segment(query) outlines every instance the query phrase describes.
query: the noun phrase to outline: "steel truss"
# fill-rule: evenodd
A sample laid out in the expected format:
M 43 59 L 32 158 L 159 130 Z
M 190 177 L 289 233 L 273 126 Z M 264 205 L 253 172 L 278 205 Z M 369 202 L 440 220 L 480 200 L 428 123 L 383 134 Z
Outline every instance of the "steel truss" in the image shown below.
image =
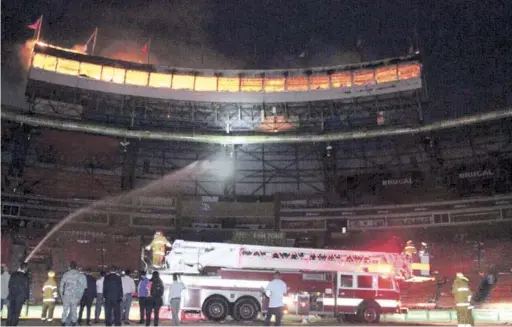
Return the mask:
M 239 196 L 269 196 L 279 192 L 295 192 L 316 193 L 325 191 L 323 168 L 320 160 L 322 147 L 315 145 L 254 145 L 218 146 L 184 143 L 159 142 L 153 141 L 141 141 L 139 156 L 136 169 L 137 179 L 141 183 L 186 166 L 197 160 L 208 160 L 222 154 L 234 161 L 234 171 L 217 178 L 215 175 L 185 176 L 180 182 L 186 193 L 196 195 L 219 195 L 229 199 L 234 199 Z
M 372 174 L 385 172 L 396 173 L 418 170 L 437 173 L 439 169 L 449 169 L 460 164 L 475 164 L 486 161 L 490 155 L 497 154 L 510 158 L 512 151 L 512 122 L 503 121 L 498 123 L 469 127 L 459 131 L 448 131 L 422 136 L 412 136 L 408 138 L 392 137 L 358 141 L 295 145 L 239 145 L 227 147 L 184 143 L 174 143 L 142 140 L 137 172 L 141 173 L 141 162 L 150 161 L 151 173 L 137 175 L 139 179 L 148 179 L 155 174 L 178 169 L 196 160 L 204 159 L 227 150 L 235 162 L 234 179 L 229 182 L 198 178 L 190 181 L 189 194 L 202 195 L 222 195 L 230 198 L 246 195 L 269 195 L 279 192 L 302 193 L 322 193 L 335 189 L 338 178 L 356 175 L 361 173 Z
M 103 168 L 97 157 L 81 164 L 93 174 L 113 175 L 119 178 L 123 190 L 135 188 L 199 160 L 204 160 L 221 153 L 234 162 L 234 168 L 229 177 L 215 177 L 207 174 L 183 177 L 180 183 L 185 194 L 198 195 L 219 195 L 231 200 L 243 196 L 265 196 L 277 193 L 333 193 L 339 189 L 340 177 L 365 173 L 370 174 L 383 171 L 400 172 L 413 169 L 430 170 L 441 169 L 462 162 L 481 160 L 490 152 L 510 152 L 511 122 L 506 112 L 496 116 L 502 119 L 468 126 L 460 130 L 450 129 L 437 131 L 434 127 L 409 134 L 383 132 L 379 127 L 416 127 L 422 118 L 421 90 L 376 97 L 367 97 L 347 100 L 296 103 L 228 104 L 161 100 L 90 91 L 29 80 L 26 92 L 30 105 L 30 112 L 35 113 L 35 117 L 52 116 L 82 123 L 98 123 L 109 128 L 123 128 L 130 132 L 158 129 L 168 132 L 189 133 L 187 140 L 194 141 L 194 133 L 208 132 L 212 135 L 249 134 L 256 130 L 275 131 L 290 128 L 298 133 L 318 136 L 319 143 L 305 143 L 301 134 L 297 136 L 301 144 L 279 144 L 294 135 L 266 134 L 261 144 L 223 145 L 161 141 L 120 137 L 119 153 L 112 154 L 117 163 Z M 30 162 L 34 165 L 46 165 L 37 154 Z M 348 137 L 321 137 L 342 132 Z M 465 124 L 465 119 L 450 125 L 456 127 Z M 370 136 L 373 127 L 377 127 L 375 137 Z M 59 167 L 59 169 L 76 170 L 76 167 Z M 32 153 L 47 152 L 33 148 Z M 470 124 L 476 121 L 468 118 L 466 123 Z
M 302 133 L 314 133 L 334 131 L 349 131 L 354 129 L 399 126 L 416 126 L 422 119 L 421 91 L 399 92 L 382 96 L 367 97 L 344 100 L 291 103 L 264 103 L 258 104 L 197 102 L 166 100 L 119 95 L 101 92 L 95 92 L 29 80 L 26 93 L 31 105 L 31 112 L 47 115 L 55 115 L 66 118 L 140 129 L 164 129 L 169 131 L 182 132 L 247 133 L 258 131 L 271 132 L 292 130 Z M 384 120 L 378 123 L 379 114 Z
M 496 159 L 510 159 L 512 151 L 512 122 L 509 118 L 491 123 L 468 126 L 462 129 L 441 131 L 434 133 L 404 137 L 384 137 L 375 139 L 325 143 L 237 145 L 224 146 L 193 143 L 118 139 L 119 146 L 110 153 L 105 151 L 102 157 L 86 157 L 75 163 L 52 163 L 52 157 L 59 157 L 63 153 L 54 153 L 47 148 L 41 148 L 46 142 L 39 143 L 38 139 L 45 139 L 46 129 L 32 128 L 29 148 L 27 152 L 26 164 L 35 167 L 74 172 L 85 172 L 100 183 L 106 176 L 123 184 L 123 189 L 136 188 L 186 166 L 197 160 L 203 160 L 222 154 L 234 161 L 234 170 L 231 178 L 206 175 L 184 177 L 180 183 L 183 193 L 193 195 L 213 195 L 233 199 L 248 196 L 270 196 L 276 193 L 317 193 L 334 192 L 339 188 L 340 178 L 362 174 L 375 174 L 384 171 L 397 174 L 416 169 L 438 175 L 460 164 L 477 164 Z M 12 151 L 19 142 L 14 139 L 26 134 L 16 132 L 20 125 L 12 124 L 11 143 L 4 145 L 3 163 L 6 168 L 24 161 L 13 160 Z M 8 174 L 9 169 L 5 169 L 3 173 Z M 69 137 L 64 133 L 62 138 Z

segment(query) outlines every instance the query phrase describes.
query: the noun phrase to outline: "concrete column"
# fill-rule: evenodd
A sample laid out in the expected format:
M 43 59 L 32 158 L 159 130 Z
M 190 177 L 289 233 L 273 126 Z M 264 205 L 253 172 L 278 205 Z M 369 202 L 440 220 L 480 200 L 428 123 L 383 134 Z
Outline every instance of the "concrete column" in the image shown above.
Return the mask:
M 178 238 L 178 235 L 181 235 L 182 229 L 182 202 L 183 198 L 182 198 L 181 194 L 176 196 L 176 209 L 175 214 L 176 216 L 175 221 L 175 225 L 174 236 L 173 238 L 174 240 Z
M 274 197 L 274 231 L 280 231 L 280 195 L 278 192 Z
M 135 180 L 136 165 L 138 156 L 139 148 L 139 141 L 132 139 L 129 143 L 125 148 L 123 163 L 122 173 L 121 180 L 121 189 L 124 191 L 133 189 Z

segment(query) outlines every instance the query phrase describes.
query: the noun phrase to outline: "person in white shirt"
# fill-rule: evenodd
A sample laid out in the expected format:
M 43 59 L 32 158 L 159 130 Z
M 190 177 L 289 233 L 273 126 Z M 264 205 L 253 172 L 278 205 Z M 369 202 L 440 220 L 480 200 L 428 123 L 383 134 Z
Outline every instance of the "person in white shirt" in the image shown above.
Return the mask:
M 274 279 L 271 281 L 269 283 L 265 289 L 265 294 L 269 299 L 269 303 L 265 321 L 265 326 L 270 326 L 271 319 L 274 314 L 275 318 L 275 326 L 280 326 L 282 317 L 284 302 L 284 297 L 287 292 L 287 286 L 285 282 L 280 279 L 280 274 L 277 270 L 274 274 Z
M 121 318 L 124 323 L 128 325 L 130 324 L 129 318 L 130 316 L 130 312 L 133 294 L 136 290 L 135 282 L 130 276 L 131 270 L 125 270 L 121 279 L 122 283 L 123 294 L 124 294 L 123 298 L 123 302 L 121 308 Z
M 97 295 L 96 299 L 95 310 L 95 318 L 94 323 L 99 323 L 100 313 L 101 315 L 101 310 L 105 303 L 103 295 L 103 288 L 104 280 L 106 273 L 103 271 L 100 272 L 100 277 L 96 282 Z
M 181 299 L 182 291 L 186 288 L 184 284 L 178 278 L 178 274 L 173 274 L 173 282 L 170 289 L 169 297 L 169 301 L 172 312 L 172 326 L 176 326 L 180 324 L 180 320 L 179 318 Z
M 7 266 L 3 263 L 1 266 L 1 300 L 0 315 L 0 319 L 2 316 L 3 308 L 6 303 L 8 306 L 8 295 L 9 291 L 8 288 L 10 277 Z

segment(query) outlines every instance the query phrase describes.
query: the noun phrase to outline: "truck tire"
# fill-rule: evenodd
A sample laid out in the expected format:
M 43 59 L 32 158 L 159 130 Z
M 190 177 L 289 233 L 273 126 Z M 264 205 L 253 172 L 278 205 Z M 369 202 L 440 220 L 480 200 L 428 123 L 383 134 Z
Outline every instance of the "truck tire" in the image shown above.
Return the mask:
M 248 298 L 242 298 L 235 302 L 233 310 L 233 316 L 237 321 L 241 321 L 245 322 L 252 321 L 256 319 L 259 313 L 259 308 L 257 303 L 254 299 Z
M 226 319 L 228 312 L 229 307 L 227 301 L 221 297 L 215 296 L 207 299 L 203 305 L 202 310 L 207 319 L 214 321 L 221 321 Z
M 380 307 L 377 303 L 373 302 L 364 302 L 359 306 L 358 313 L 358 317 L 361 322 L 370 324 L 374 324 L 379 322 L 380 320 L 381 311 Z

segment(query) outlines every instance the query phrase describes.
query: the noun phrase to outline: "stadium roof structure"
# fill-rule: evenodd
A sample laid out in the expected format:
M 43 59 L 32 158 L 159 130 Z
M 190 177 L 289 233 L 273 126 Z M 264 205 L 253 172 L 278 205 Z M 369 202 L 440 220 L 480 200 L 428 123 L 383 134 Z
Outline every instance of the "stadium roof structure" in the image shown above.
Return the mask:
M 425 133 L 508 118 L 512 118 L 512 107 L 501 110 L 437 122 L 416 127 L 392 128 L 369 131 L 341 132 L 335 132 L 316 135 L 312 134 L 294 135 L 227 135 L 192 133 L 183 133 L 167 131 L 155 131 L 133 130 L 112 126 L 83 122 L 79 122 L 61 119 L 37 116 L 21 113 L 13 107 L 2 106 L 1 118 L 34 126 L 40 126 L 63 130 L 74 131 L 118 137 L 170 141 L 184 141 L 201 143 L 230 145 L 235 144 L 264 144 L 344 141 L 358 139 L 375 138 L 386 136 L 407 135 Z
M 69 120 L 78 125 L 85 124 L 99 124 L 153 132 L 168 131 L 189 135 L 208 134 L 233 135 L 291 133 L 296 135 L 389 128 L 399 126 L 417 126 L 422 120 L 421 105 L 423 88 L 422 67 L 419 54 L 351 65 L 281 70 L 206 70 L 181 68 L 135 63 L 84 54 L 37 42 L 34 47 L 27 81 L 26 94 L 30 107 L 30 112 L 39 117 L 51 116 L 60 119 Z M 177 140 L 183 137 L 172 137 Z

